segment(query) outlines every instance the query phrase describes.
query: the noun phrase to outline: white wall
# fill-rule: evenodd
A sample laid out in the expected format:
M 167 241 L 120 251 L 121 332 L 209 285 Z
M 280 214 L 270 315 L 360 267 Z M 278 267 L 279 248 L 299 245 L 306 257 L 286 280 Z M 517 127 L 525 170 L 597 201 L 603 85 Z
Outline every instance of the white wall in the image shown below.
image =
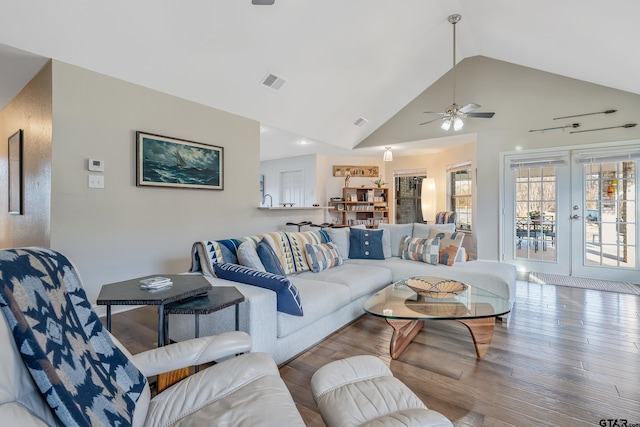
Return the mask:
M 273 198 L 273 206 L 278 206 L 282 202 L 290 202 L 287 200 L 280 200 L 280 176 L 282 172 L 287 172 L 302 171 L 304 182 L 304 200 L 302 206 L 311 207 L 314 203 L 318 203 L 318 196 L 316 188 L 316 155 L 307 155 L 281 159 L 269 160 L 260 162 L 260 173 L 264 175 L 265 179 L 265 194 L 270 194 Z
M 259 123 L 254 121 L 53 60 L 53 123 L 51 201 L 51 247 L 66 254 L 74 261 L 82 276 L 90 299 L 95 300 L 101 285 L 151 274 L 184 272 L 190 268 L 190 251 L 193 241 L 244 236 L 279 228 L 296 214 L 258 210 L 259 186 Z M 224 191 L 164 188 L 136 186 L 135 145 L 136 130 L 217 145 L 224 147 Z M 88 189 L 87 158 L 103 159 L 105 163 L 105 189 Z

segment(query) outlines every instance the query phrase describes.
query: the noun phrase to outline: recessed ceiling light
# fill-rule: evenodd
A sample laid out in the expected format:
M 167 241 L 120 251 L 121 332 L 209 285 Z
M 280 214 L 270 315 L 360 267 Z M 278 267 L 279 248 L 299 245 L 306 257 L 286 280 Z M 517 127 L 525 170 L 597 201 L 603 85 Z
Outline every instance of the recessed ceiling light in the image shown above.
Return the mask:
M 298 144 L 303 145 L 307 145 L 311 143 L 310 141 L 306 140 L 302 140 L 298 141 Z

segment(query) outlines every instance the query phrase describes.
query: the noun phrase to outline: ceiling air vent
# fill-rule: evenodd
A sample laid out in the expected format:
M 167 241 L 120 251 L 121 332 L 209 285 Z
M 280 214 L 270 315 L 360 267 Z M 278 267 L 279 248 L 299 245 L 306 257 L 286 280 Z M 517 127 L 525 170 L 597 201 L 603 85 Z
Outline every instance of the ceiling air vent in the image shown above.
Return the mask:
M 354 123 L 355 126 L 362 127 L 368 122 L 368 120 L 364 118 L 360 117 Z
M 282 78 L 275 75 L 271 73 L 270 73 L 262 80 L 261 84 L 275 90 L 278 90 L 283 86 L 286 81 Z

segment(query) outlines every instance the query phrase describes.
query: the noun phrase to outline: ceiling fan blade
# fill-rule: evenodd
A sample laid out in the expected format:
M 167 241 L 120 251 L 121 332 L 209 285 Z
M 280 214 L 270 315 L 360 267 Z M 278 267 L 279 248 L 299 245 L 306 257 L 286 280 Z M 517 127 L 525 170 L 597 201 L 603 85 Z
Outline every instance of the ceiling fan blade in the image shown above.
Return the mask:
M 447 113 L 439 112 L 427 111 L 422 113 L 429 114 L 433 114 L 444 115 Z
M 442 120 L 442 118 L 438 118 L 425 122 L 419 124 L 419 125 L 423 125 L 431 123 L 437 121 Z
M 469 103 L 471 104 L 468 104 L 459 109 L 459 112 L 462 113 L 467 113 L 480 107 L 482 106 L 474 103 Z
M 467 117 L 476 118 L 491 118 L 493 117 L 495 113 L 493 112 L 477 112 L 475 113 L 467 113 L 466 115 Z

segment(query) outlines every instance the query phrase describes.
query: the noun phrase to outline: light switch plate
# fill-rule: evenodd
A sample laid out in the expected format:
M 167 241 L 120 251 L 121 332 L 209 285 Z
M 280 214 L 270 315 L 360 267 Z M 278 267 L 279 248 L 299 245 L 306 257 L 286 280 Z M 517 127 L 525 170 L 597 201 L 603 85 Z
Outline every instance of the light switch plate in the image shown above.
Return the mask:
M 89 188 L 104 188 L 104 176 L 100 175 L 89 175 L 88 178 L 88 184 Z

